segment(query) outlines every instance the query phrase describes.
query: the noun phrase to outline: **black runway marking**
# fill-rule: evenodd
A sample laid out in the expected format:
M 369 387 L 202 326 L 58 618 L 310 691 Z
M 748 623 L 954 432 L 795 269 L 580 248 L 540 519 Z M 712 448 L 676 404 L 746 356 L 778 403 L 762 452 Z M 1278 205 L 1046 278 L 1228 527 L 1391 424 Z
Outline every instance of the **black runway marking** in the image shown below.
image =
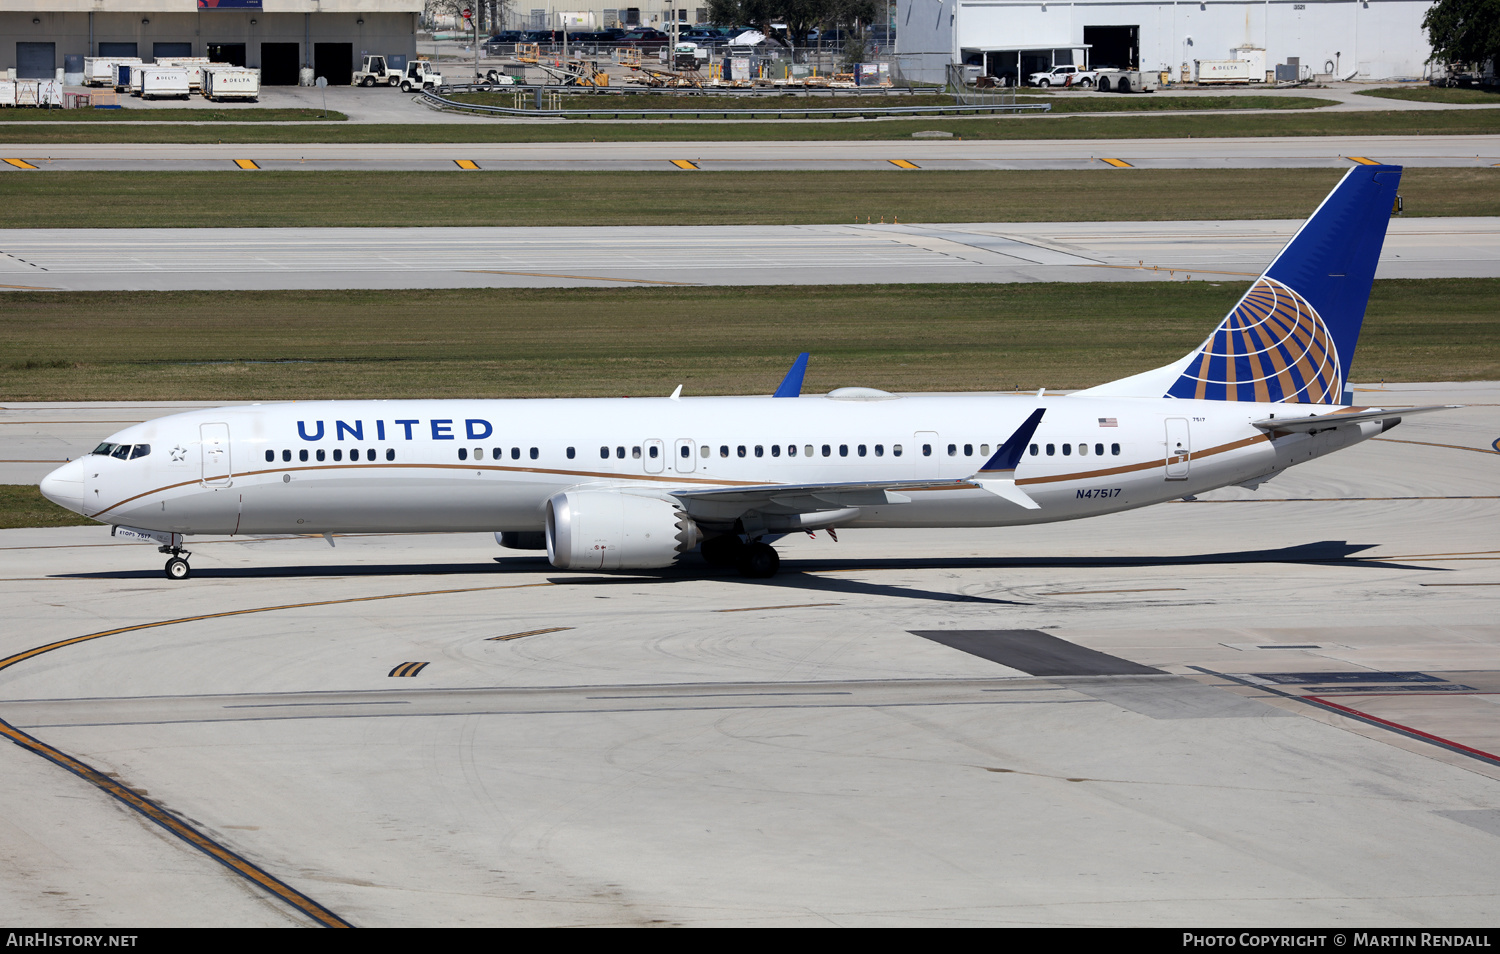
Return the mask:
M 1035 676 L 1162 675 L 1162 671 L 1080 646 L 1038 630 L 923 630 L 909 633 Z

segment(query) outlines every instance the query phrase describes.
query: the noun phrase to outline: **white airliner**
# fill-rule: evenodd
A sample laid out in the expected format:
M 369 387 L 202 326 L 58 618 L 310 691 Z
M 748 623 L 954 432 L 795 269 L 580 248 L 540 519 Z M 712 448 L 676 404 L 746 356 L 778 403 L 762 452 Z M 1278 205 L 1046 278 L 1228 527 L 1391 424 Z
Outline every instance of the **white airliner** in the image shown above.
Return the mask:
M 1373 165 L 1351 170 L 1202 345 L 1168 366 L 1067 395 L 918 396 L 847 387 L 822 396 L 800 396 L 805 354 L 772 396 L 631 399 L 346 401 L 240 406 L 178 414 L 125 428 L 41 481 L 48 499 L 114 528 L 115 535 L 159 544 L 171 580 L 190 576 L 184 534 L 336 533 L 494 531 L 502 547 L 545 550 L 553 566 L 596 570 L 660 568 L 697 549 L 711 565 L 735 565 L 749 577 L 771 576 L 780 561 L 770 542 L 790 532 L 867 527 L 992 527 L 1073 519 L 1140 507 L 1231 485 L 1254 488 L 1287 468 L 1372 437 L 1424 408 L 1355 408 L 1344 388 L 1401 173 L 1400 167 Z

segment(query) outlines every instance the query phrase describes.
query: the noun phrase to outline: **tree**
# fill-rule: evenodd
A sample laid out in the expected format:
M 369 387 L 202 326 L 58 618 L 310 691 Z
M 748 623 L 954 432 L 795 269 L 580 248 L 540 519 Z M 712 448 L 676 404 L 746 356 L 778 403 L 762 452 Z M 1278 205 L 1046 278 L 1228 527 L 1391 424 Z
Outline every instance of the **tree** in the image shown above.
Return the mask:
M 1449 64 L 1472 64 L 1482 68 L 1488 61 L 1500 62 L 1500 0 L 1440 0 L 1424 15 L 1422 26 L 1426 30 L 1433 52 L 1428 61 Z
M 874 0 L 709 0 L 708 13 L 711 22 L 723 25 L 748 25 L 782 44 L 800 47 L 808 45 L 808 36 L 818 27 L 831 28 L 856 22 L 868 23 L 875 18 L 882 6 Z M 785 35 L 772 27 L 773 23 L 786 24 Z

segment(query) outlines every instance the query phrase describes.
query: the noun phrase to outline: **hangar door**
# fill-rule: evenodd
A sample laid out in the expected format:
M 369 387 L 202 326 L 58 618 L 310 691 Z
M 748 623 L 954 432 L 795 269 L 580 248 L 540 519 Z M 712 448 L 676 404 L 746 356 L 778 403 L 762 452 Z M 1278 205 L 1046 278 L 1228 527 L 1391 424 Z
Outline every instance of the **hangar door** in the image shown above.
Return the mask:
M 300 64 L 300 45 L 296 43 L 268 43 L 261 43 L 260 51 L 262 76 L 261 80 L 262 86 L 297 86 Z
M 17 42 L 17 66 L 16 77 L 26 79 L 52 79 L 55 75 L 55 42 Z
M 211 61 L 227 63 L 233 66 L 243 67 L 247 65 L 246 54 L 246 43 L 225 43 L 223 44 L 208 44 L 206 48 L 208 57 Z
M 314 48 L 314 67 L 316 76 L 325 77 L 331 86 L 347 86 L 352 83 L 353 65 L 353 43 L 315 43 Z
M 136 57 L 138 53 L 137 44 L 133 42 L 101 42 L 97 44 L 98 50 L 97 57 Z
M 1139 25 L 1103 26 L 1085 26 L 1084 28 L 1084 44 L 1092 46 L 1090 64 L 1093 68 L 1111 67 L 1123 70 L 1139 70 Z

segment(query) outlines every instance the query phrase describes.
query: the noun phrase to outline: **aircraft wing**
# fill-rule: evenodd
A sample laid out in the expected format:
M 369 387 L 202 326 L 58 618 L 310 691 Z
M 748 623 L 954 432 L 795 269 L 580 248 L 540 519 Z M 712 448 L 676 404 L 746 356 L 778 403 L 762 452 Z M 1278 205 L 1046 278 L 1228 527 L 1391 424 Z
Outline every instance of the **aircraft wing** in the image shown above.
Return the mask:
M 1254 426 L 1263 430 L 1292 432 L 1326 430 L 1330 428 L 1363 421 L 1400 419 L 1405 416 L 1463 407 L 1459 405 L 1438 405 L 1415 407 L 1379 409 L 1350 409 L 1346 411 L 1337 411 L 1322 415 L 1281 417 L 1274 417 L 1251 422 Z

